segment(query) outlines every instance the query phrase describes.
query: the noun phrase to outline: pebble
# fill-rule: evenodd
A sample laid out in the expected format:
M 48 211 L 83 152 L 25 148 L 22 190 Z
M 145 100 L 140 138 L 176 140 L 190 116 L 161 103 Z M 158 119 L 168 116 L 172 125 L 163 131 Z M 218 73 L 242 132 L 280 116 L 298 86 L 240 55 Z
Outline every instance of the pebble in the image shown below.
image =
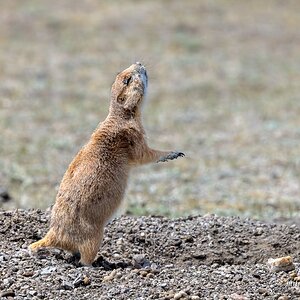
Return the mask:
M 118 245 L 122 245 L 124 241 L 121 237 L 120 239 L 117 240 L 116 244 Z
M 283 295 L 279 297 L 278 296 L 278 300 L 289 300 L 290 298 L 290 297 L 286 295 Z
M 230 295 L 230 299 L 233 300 L 249 300 L 249 298 L 243 295 L 237 294 L 238 293 L 234 293 Z
M 137 254 L 133 256 L 132 260 L 132 264 L 134 268 L 141 268 L 150 267 L 151 265 L 150 261 L 146 258 L 144 254 Z
M 7 260 L 6 256 L 1 254 L 0 257 L 0 262 L 3 262 Z
M 114 256 L 113 257 L 116 259 L 121 259 L 122 256 L 120 254 L 116 253 L 112 255 Z
M 111 279 L 115 279 L 114 278 L 117 273 L 117 270 L 115 269 L 108 275 L 103 277 L 103 282 L 107 282 L 113 280 Z
M 155 274 L 159 273 L 160 270 L 159 269 L 158 265 L 154 263 L 152 263 L 150 267 L 152 273 Z
M 4 278 L 6 279 L 2 279 L 4 280 L 2 281 L 5 286 L 10 285 L 14 282 L 13 278 Z
M 140 270 L 140 275 L 144 277 L 146 277 L 148 273 L 147 271 L 142 270 L 141 272 Z
M 67 281 L 63 281 L 62 286 L 61 284 L 61 288 L 65 289 L 66 290 L 70 290 L 74 289 L 74 285 L 71 283 Z
M 187 293 L 184 291 L 179 291 L 179 292 L 175 294 L 173 298 L 175 299 L 173 300 L 177 300 L 183 298 L 187 296 Z
M 83 281 L 83 276 L 80 274 L 74 279 L 73 284 L 76 288 L 77 287 L 80 286 Z
M 192 254 L 192 257 L 196 259 L 202 260 L 206 259 L 207 255 L 206 253 L 200 252 L 196 252 Z
M 91 279 L 87 276 L 84 276 L 83 280 L 83 284 L 85 285 L 89 285 L 91 283 Z
M 264 230 L 262 227 L 257 227 L 255 231 L 254 230 L 254 235 L 257 236 L 259 236 L 263 234 Z
M 37 291 L 33 290 L 32 290 L 28 292 L 31 296 L 36 296 L 37 295 Z
M 286 257 L 275 258 L 277 259 L 270 258 L 267 262 L 268 267 L 269 265 L 270 270 L 274 272 L 286 271 L 291 271 L 295 269 L 295 265 L 293 264 L 293 260 L 291 256 L 284 256 Z
M 0 297 L 14 297 L 15 296 L 15 292 L 13 291 L 7 290 L 9 291 L 4 291 L 0 293 Z
M 265 288 L 259 288 L 258 291 L 259 293 L 264 295 L 268 295 L 268 290 Z
M 34 275 L 34 271 L 25 271 L 27 272 L 23 272 L 22 275 L 22 276 L 27 277 L 32 277 Z
M 52 273 L 56 271 L 57 268 L 56 267 L 52 267 L 51 266 L 43 268 L 40 272 L 41 275 L 47 275 Z

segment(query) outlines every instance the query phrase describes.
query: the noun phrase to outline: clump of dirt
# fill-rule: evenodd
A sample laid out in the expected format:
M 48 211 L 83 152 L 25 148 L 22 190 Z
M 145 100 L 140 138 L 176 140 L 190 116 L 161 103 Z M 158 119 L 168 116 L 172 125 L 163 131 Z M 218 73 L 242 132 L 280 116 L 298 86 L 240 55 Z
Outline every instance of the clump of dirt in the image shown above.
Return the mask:
M 233 217 L 220 217 L 211 215 L 174 219 L 168 219 L 164 217 L 133 217 L 125 216 L 115 219 L 106 227 L 104 241 L 93 267 L 83 267 L 78 265 L 78 259 L 60 250 L 43 251 L 34 257 L 30 256 L 27 250 L 28 245 L 42 237 L 47 230 L 49 214 L 39 210 L 18 210 L 14 211 L 0 211 L 0 297 L 15 299 L 192 299 L 297 299 L 300 295 L 300 288 L 297 284 L 300 246 L 300 230 L 296 225 L 271 224 Z M 266 263 L 268 259 L 288 255 L 293 257 L 296 270 L 289 272 L 271 272 Z

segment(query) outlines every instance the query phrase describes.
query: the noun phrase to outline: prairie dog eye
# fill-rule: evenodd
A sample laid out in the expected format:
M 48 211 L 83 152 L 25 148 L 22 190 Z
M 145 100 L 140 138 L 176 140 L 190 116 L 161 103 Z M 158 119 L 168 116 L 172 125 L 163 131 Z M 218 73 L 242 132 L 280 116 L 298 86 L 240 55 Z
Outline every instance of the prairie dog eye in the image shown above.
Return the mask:
M 129 84 L 131 81 L 132 77 L 130 76 L 126 78 L 123 80 L 123 82 L 125 85 L 129 85 Z

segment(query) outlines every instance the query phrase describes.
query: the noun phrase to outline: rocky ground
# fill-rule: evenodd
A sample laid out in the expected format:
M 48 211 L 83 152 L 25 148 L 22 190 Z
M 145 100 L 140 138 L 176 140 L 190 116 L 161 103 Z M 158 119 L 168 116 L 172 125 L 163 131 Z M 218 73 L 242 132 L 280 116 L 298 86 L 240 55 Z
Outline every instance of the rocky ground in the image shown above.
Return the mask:
M 173 299 L 300 299 L 300 291 L 297 274 L 299 265 L 300 229 L 295 225 L 271 224 L 233 217 L 220 217 L 212 215 L 174 219 L 168 219 L 164 217 L 123 217 L 113 220 L 106 228 L 103 246 L 93 267 L 81 267 L 73 257 L 59 250 L 43 251 L 36 257 L 31 257 L 26 249 L 30 243 L 40 238 L 47 230 L 49 214 L 39 210 L 27 210 L 7 211 L 2 210 L 0 216 L 0 294 L 3 299 Z M 296 270 L 287 272 L 272 272 L 267 263 L 267 259 L 281 257 L 288 255 L 293 257 Z

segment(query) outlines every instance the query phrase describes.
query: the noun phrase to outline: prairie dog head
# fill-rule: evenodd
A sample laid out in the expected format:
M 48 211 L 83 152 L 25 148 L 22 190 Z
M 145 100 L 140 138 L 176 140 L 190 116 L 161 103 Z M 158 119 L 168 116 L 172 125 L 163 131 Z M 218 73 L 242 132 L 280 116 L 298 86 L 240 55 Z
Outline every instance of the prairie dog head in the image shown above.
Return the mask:
M 115 81 L 112 86 L 111 93 L 111 98 L 110 113 L 116 113 L 128 118 L 134 117 L 140 110 L 141 105 L 144 97 L 146 93 L 148 82 L 148 78 L 146 70 L 144 66 L 141 63 L 137 62 L 132 65 L 117 75 Z

